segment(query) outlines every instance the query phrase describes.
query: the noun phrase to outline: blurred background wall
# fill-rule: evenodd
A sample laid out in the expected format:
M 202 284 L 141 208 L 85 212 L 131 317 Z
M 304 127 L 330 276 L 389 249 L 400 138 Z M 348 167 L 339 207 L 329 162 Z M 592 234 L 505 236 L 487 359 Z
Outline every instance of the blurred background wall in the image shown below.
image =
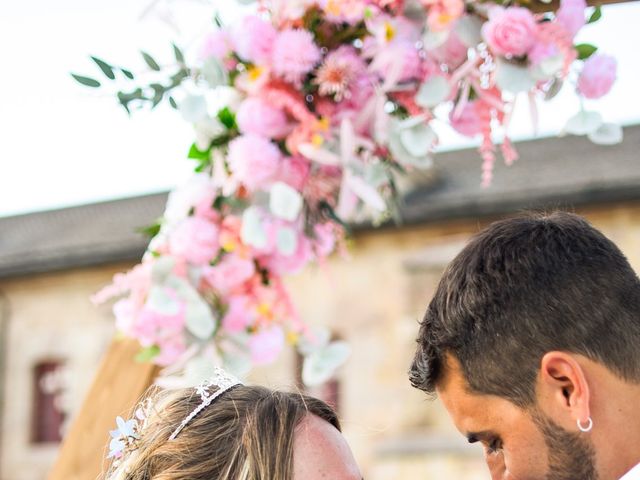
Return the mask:
M 444 269 L 473 233 L 492 221 L 525 209 L 567 209 L 584 215 L 623 249 L 634 267 L 640 271 L 640 125 L 625 128 L 625 141 L 616 147 L 599 147 L 577 137 L 529 141 L 520 144 L 521 160 L 512 167 L 499 168 L 493 185 L 488 190 L 479 187 L 479 166 L 475 150 L 440 154 L 431 172 L 404 184 L 403 224 L 375 229 L 368 225 L 354 225 L 350 259 L 335 257 L 324 267 L 288 279 L 295 301 L 307 323 L 328 324 L 336 337 L 349 341 L 354 351 L 349 361 L 329 383 L 310 392 L 336 405 L 366 480 L 431 478 L 465 480 L 487 478 L 479 448 L 468 446 L 453 428 L 439 403 L 410 388 L 406 374 L 413 352 L 418 323 Z M 43 480 L 53 461 L 67 424 L 82 403 L 97 366 L 115 331 L 109 306 L 95 307 L 89 303 L 90 295 L 109 282 L 113 274 L 133 266 L 142 255 L 147 241 L 135 231 L 161 216 L 167 196 L 161 193 L 64 209 L 0 218 L 0 480 Z M 299 361 L 290 351 L 275 365 L 252 373 L 252 380 L 280 388 L 299 388 Z

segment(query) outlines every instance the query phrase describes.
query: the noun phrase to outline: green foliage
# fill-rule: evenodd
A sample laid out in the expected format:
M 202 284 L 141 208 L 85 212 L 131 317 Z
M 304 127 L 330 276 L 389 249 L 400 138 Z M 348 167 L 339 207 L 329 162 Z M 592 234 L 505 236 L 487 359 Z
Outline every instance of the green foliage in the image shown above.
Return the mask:
M 217 116 L 221 123 L 229 130 L 236 129 L 237 127 L 235 114 L 227 107 L 222 108 L 217 114 Z
M 172 44 L 175 58 L 178 63 L 183 65 L 185 64 L 185 60 L 183 52 L 174 44 Z
M 160 354 L 160 349 L 157 345 L 153 345 L 143 349 L 137 353 L 135 357 L 135 361 L 142 363 L 151 361 L 155 357 Z
M 155 237 L 160 231 L 162 225 L 162 221 L 161 220 L 157 220 L 156 222 L 151 225 L 144 227 L 140 228 L 136 231 L 143 234 L 148 237 L 151 238 Z
M 106 77 L 110 79 L 110 80 L 114 80 L 115 78 L 114 68 L 109 64 L 102 60 L 94 56 L 89 57 L 94 61 Z
M 187 157 L 190 159 L 196 160 L 198 163 L 194 170 L 197 172 L 201 172 L 211 165 L 211 148 L 203 151 L 199 149 L 195 143 L 193 143 L 190 148 Z
M 132 80 L 135 78 L 133 73 L 130 71 L 126 69 L 122 68 L 120 68 L 120 70 L 123 74 L 126 77 L 131 80 Z
M 602 16 L 602 9 L 600 5 L 597 5 L 586 23 L 591 24 L 597 22 Z
M 85 86 L 93 88 L 97 88 L 101 86 L 101 84 L 99 81 L 92 78 L 75 74 L 71 73 L 71 76 L 79 83 Z
M 168 99 L 170 106 L 174 109 L 178 109 L 178 107 L 177 103 L 173 97 L 171 96 L 169 96 Z
M 597 47 L 593 45 L 584 43 L 586 44 L 579 44 L 574 46 L 578 54 L 578 60 L 586 60 L 591 56 L 597 51 Z
M 147 53 L 143 51 L 141 51 L 142 56 L 145 62 L 149 67 L 150 68 L 155 71 L 160 71 L 161 69 L 160 67 L 153 57 Z

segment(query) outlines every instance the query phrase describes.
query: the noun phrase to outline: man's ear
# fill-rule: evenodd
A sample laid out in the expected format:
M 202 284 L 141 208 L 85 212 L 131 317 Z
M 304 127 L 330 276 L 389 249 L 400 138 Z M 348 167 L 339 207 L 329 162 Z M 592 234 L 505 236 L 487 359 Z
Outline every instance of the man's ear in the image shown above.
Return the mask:
M 538 383 L 538 398 L 544 411 L 559 424 L 571 429 L 575 429 L 576 421 L 586 425 L 591 414 L 590 409 L 590 395 L 588 382 L 583 368 L 573 355 L 565 352 L 553 351 L 544 355 L 541 361 Z

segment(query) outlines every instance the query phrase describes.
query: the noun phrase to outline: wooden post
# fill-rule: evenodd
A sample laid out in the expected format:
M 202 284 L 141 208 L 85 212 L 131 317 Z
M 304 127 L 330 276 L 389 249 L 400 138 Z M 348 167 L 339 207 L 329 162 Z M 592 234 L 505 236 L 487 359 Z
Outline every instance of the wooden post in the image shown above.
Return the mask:
M 134 358 L 140 347 L 135 340 L 114 340 L 110 346 L 84 402 L 65 438 L 57 460 L 49 476 L 49 480 L 94 480 L 102 473 L 105 466 L 106 447 L 109 440 L 109 430 L 115 429 L 115 416 L 126 414 L 140 397 L 153 382 L 157 374 L 157 367 L 149 363 L 137 363 Z

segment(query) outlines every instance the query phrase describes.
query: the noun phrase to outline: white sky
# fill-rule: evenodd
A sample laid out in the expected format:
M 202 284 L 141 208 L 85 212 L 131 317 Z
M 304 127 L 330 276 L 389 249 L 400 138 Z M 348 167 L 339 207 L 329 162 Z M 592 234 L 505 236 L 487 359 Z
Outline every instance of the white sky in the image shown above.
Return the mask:
M 93 91 L 75 84 L 68 72 L 91 74 L 98 71 L 87 57 L 91 54 L 133 69 L 143 68 L 137 51 L 144 48 L 162 62 L 171 60 L 170 40 L 182 45 L 192 43 L 192 54 L 197 49 L 192 40 L 205 30 L 211 16 L 211 4 L 231 4 L 230 0 L 215 2 L 192 0 L 159 0 L 160 12 L 170 9 L 176 16 L 182 35 L 154 16 L 141 22 L 139 17 L 152 0 L 58 0 L 34 0 L 27 2 L 6 2 L 0 9 L 0 85 L 3 95 L 0 104 L 0 216 L 4 216 L 166 190 L 185 180 L 191 173 L 192 163 L 184 157 L 193 139 L 190 127 L 168 106 L 151 113 L 137 111 L 130 119 L 106 91 Z M 607 120 L 627 124 L 640 123 L 640 64 L 637 51 L 640 2 L 605 7 L 603 18 L 598 24 L 587 27 L 579 40 L 592 42 L 601 47 L 601 51 L 614 54 L 619 61 L 619 81 L 609 96 L 586 107 L 597 108 Z M 556 133 L 578 108 L 578 101 L 569 91 L 540 109 L 540 135 Z M 522 101 L 511 125 L 514 138 L 532 137 L 526 102 Z M 443 148 L 458 148 L 466 144 L 456 135 L 444 131 L 441 138 Z

